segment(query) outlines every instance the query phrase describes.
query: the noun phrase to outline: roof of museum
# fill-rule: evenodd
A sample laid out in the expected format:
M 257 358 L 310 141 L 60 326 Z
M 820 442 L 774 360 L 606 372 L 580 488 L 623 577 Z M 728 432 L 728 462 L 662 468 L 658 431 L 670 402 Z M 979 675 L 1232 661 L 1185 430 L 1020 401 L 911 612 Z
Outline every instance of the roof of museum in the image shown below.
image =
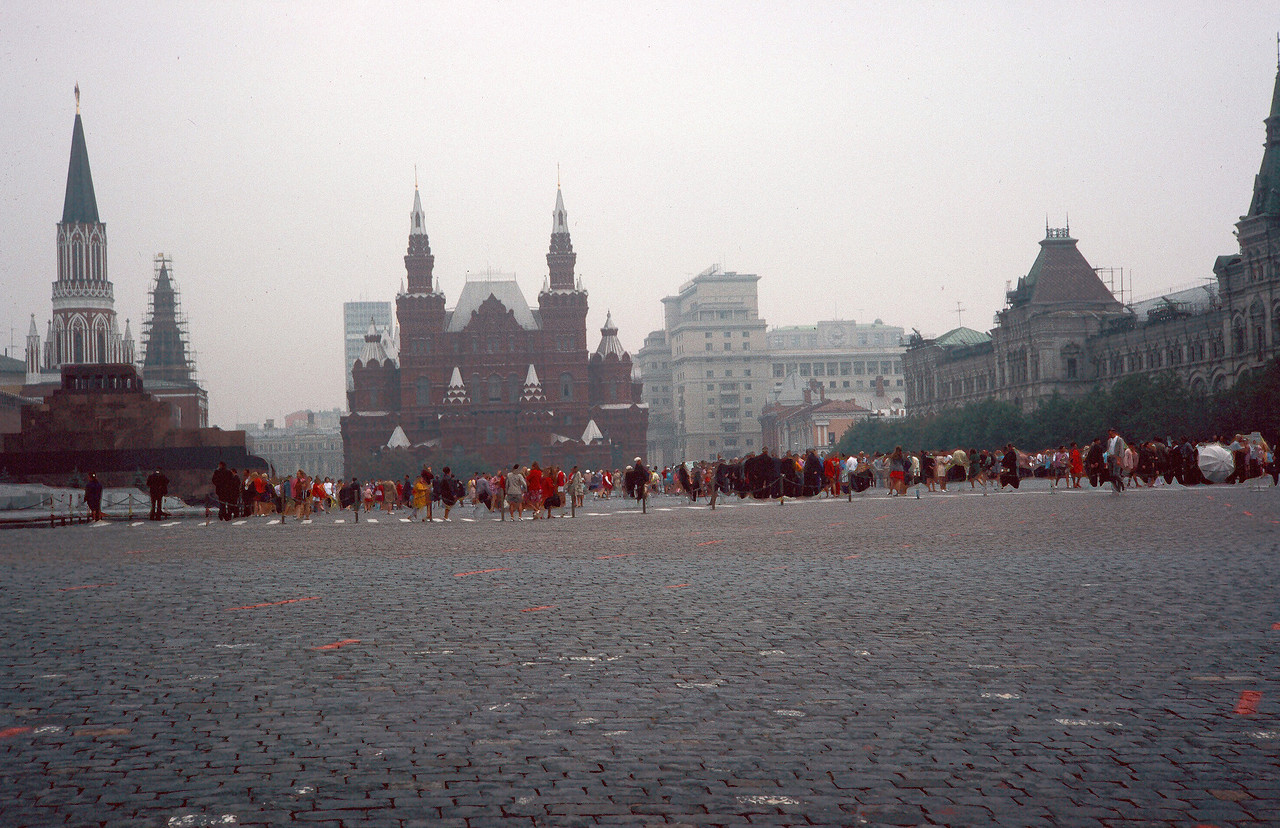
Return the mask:
M 449 332 L 458 332 L 463 330 L 470 321 L 473 314 L 491 295 L 508 310 L 512 311 L 516 322 L 525 330 L 539 330 L 540 326 L 517 283 L 514 279 L 476 279 L 465 282 L 456 306 L 451 313 L 446 329 Z

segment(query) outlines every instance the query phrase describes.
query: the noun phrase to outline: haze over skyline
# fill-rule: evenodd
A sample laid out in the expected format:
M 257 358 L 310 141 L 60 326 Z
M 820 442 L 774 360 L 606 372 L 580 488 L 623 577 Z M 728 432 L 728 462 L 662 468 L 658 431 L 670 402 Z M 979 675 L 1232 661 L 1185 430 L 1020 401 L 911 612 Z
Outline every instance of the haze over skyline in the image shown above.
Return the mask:
M 1248 207 L 1277 69 L 1273 4 L 1163 4 L 1096 4 L 1057 14 L 1024 4 L 771 6 L 740 4 L 476 4 L 361 8 L 332 4 L 130 4 L 7 7 L 0 31 L 0 229 L 4 343 L 20 359 L 31 312 L 44 336 L 78 84 L 100 216 L 106 222 L 117 313 L 140 335 L 155 252 L 171 255 L 214 424 L 227 427 L 307 408 L 343 407 L 342 302 L 363 298 L 392 300 L 401 283 L 416 164 L 437 275 L 452 307 L 467 273 L 514 272 L 531 304 L 542 282 L 559 164 L 579 272 L 590 295 L 589 348 L 610 309 L 633 356 L 648 331 L 662 327 L 662 297 L 711 264 L 760 275 L 760 312 L 772 327 L 840 317 L 941 333 L 955 326 L 957 300 L 966 326 L 987 330 L 1008 282 L 1027 273 L 1048 224 L 1070 226 L 1090 264 L 1128 269 L 1138 298 L 1210 279 L 1214 256 L 1237 252 L 1232 225 Z

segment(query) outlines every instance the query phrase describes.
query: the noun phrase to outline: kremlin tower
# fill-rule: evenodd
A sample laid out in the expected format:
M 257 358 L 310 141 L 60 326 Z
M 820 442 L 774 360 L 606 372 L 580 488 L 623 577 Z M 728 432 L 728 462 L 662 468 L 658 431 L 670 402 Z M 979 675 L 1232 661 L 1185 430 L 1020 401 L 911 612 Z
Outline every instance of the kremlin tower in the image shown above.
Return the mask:
M 57 278 L 52 287 L 53 318 L 49 321 L 42 350 L 33 315 L 27 342 L 27 386 L 37 386 L 34 393 L 55 388 L 60 384 L 61 368 L 66 365 L 134 363 L 134 345 L 131 334 L 120 334 L 114 306 L 113 286 L 108 277 L 106 228 L 99 218 L 79 104 L 79 89 L 76 85 L 76 111 L 62 217 L 57 226 Z

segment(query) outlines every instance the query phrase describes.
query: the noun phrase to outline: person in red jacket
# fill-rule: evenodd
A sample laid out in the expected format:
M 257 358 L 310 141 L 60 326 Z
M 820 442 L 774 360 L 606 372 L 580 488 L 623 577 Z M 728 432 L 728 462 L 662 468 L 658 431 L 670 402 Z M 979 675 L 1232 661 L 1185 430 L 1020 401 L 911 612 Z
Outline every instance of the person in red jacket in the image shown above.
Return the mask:
M 552 508 L 561 505 L 563 501 L 559 498 L 557 490 L 557 481 L 562 474 L 552 465 L 543 476 L 542 484 L 543 505 L 546 511 L 546 518 L 550 520 Z
M 533 462 L 526 476 L 527 488 L 524 503 L 532 509 L 534 519 L 539 519 L 544 499 L 544 495 L 542 486 L 544 475 L 537 462 Z

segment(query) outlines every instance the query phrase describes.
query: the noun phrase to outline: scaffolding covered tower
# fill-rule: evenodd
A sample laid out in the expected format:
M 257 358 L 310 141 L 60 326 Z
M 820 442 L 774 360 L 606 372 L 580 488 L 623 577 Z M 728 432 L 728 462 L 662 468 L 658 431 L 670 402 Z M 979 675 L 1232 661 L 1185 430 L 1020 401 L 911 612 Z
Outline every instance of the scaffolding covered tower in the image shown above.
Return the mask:
M 179 293 L 171 274 L 172 260 L 161 252 L 154 259 L 155 275 L 150 294 L 149 307 L 142 334 L 144 353 L 142 370 L 144 382 L 151 383 L 155 381 L 179 384 L 195 384 L 195 355 L 190 345 L 187 320 L 181 311 Z

